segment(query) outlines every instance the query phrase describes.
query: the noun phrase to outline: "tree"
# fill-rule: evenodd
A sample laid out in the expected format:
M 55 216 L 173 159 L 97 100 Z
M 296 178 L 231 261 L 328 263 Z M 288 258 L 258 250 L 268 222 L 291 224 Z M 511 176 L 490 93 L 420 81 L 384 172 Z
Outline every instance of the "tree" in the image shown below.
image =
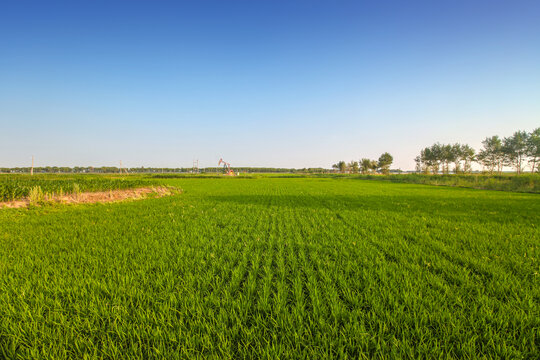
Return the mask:
M 463 162 L 463 171 L 466 173 L 470 173 L 472 170 L 472 162 L 476 160 L 475 154 L 475 150 L 467 144 L 463 144 L 462 146 L 461 144 L 461 159 Z
M 453 156 L 452 145 L 448 144 L 443 144 L 445 145 L 441 145 L 441 156 L 440 160 L 442 164 L 442 172 L 446 174 L 450 173 L 449 172 L 449 164 L 454 161 Z
M 431 147 L 423 149 L 421 152 L 421 157 L 426 167 L 426 171 L 427 173 L 430 169 L 433 174 L 438 174 L 440 167 L 440 161 L 442 153 L 441 144 L 437 143 L 431 146 Z
M 332 170 L 333 168 L 336 173 L 339 169 L 339 165 L 337 164 L 333 164 L 332 166 Z
M 503 139 L 503 151 L 506 157 L 507 165 L 511 166 L 515 168 L 517 173 L 520 174 L 523 168 L 523 163 L 526 158 L 527 154 L 528 134 L 524 131 L 517 131 L 510 137 Z
M 363 174 L 367 174 L 371 172 L 373 165 L 371 160 L 367 158 L 362 158 L 360 161 L 360 169 L 362 173 Z
M 337 165 L 338 165 L 338 168 L 341 173 L 345 173 L 347 169 L 347 165 L 345 161 L 339 161 Z
M 442 172 L 446 174 L 450 173 L 450 162 L 455 164 L 454 172 L 459 173 L 461 170 L 461 162 L 463 162 L 463 167 L 464 171 L 470 172 L 472 167 L 472 162 L 475 161 L 475 150 L 467 145 L 462 145 L 457 143 L 453 145 L 436 143 L 429 147 L 427 147 L 421 150 L 420 155 L 415 158 L 416 166 L 416 171 L 421 171 L 427 174 L 431 171 L 434 174 L 438 174 L 442 165 Z
M 531 167 L 531 172 L 534 173 L 537 166 L 537 164 L 540 160 L 540 127 L 531 132 L 528 136 L 527 143 L 527 155 L 530 159 L 529 160 Z
M 490 174 L 493 174 L 495 170 L 500 173 L 502 169 L 504 162 L 504 154 L 502 150 L 503 145 L 501 139 L 497 136 L 491 136 L 493 137 L 488 137 L 482 142 L 483 148 L 478 155 L 478 160 L 481 164 L 487 168 Z
M 387 152 L 385 152 L 379 157 L 377 166 L 378 166 L 383 174 L 388 174 L 389 172 L 390 167 L 393 162 L 393 158 L 392 155 Z
M 432 153 L 430 148 L 426 147 L 427 148 L 422 149 L 420 153 L 419 160 L 420 160 L 419 164 L 421 165 L 421 169 L 424 174 L 428 174 L 433 168 L 433 158 Z
M 452 162 L 454 162 L 454 173 L 457 174 L 461 171 L 461 167 L 462 149 L 460 143 L 456 143 L 452 145 L 451 150 L 452 155 L 451 156 Z
M 418 172 L 422 172 L 423 170 L 423 164 L 421 156 L 420 155 L 416 157 L 415 156 L 414 162 L 415 160 L 415 171 Z
M 357 161 L 352 161 L 348 164 L 349 170 L 349 172 L 354 174 L 357 173 L 358 173 L 359 167 L 359 165 Z

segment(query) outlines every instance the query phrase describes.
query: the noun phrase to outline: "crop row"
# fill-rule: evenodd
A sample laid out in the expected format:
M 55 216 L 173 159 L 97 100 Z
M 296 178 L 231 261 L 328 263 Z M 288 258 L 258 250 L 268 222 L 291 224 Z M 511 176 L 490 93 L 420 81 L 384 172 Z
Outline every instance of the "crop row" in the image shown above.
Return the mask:
M 132 178 L 108 177 L 97 175 L 54 176 L 48 175 L 38 175 L 34 176 L 20 175 L 0 175 L 0 201 L 9 201 L 28 197 L 32 189 L 39 187 L 40 191 L 46 194 L 67 194 L 79 192 L 84 192 L 103 191 L 134 188 L 143 186 L 149 184 L 149 181 L 141 178 Z

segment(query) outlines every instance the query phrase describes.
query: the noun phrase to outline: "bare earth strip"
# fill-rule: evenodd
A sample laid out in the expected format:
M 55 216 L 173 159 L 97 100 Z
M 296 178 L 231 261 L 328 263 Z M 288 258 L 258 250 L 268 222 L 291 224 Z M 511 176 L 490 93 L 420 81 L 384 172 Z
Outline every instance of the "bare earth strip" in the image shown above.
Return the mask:
M 132 189 L 118 190 L 114 190 L 99 192 L 87 192 L 76 194 L 46 196 L 41 203 L 54 203 L 67 204 L 90 203 L 101 203 L 116 202 L 128 200 L 138 200 L 150 197 L 161 197 L 173 195 L 181 192 L 181 190 L 179 189 L 161 186 L 155 187 L 148 187 Z M 0 208 L 17 208 L 28 207 L 32 202 L 28 199 L 21 199 L 7 202 L 0 202 Z

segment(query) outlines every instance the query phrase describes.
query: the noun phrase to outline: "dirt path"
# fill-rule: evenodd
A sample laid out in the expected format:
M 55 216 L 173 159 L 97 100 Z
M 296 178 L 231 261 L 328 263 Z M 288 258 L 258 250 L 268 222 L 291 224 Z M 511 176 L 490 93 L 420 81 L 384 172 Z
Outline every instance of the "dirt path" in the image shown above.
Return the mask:
M 181 192 L 181 190 L 162 186 L 157 186 L 155 187 L 148 187 L 132 189 L 103 191 L 101 192 L 87 192 L 76 194 L 72 194 L 60 196 L 56 195 L 51 197 L 45 196 L 44 200 L 35 205 L 50 203 L 70 204 L 87 203 L 103 203 L 116 202 L 128 200 L 137 200 L 152 197 L 160 197 L 169 196 Z M 28 207 L 31 203 L 30 199 L 21 199 L 17 200 L 5 202 L 0 202 L 0 208 L 17 208 Z

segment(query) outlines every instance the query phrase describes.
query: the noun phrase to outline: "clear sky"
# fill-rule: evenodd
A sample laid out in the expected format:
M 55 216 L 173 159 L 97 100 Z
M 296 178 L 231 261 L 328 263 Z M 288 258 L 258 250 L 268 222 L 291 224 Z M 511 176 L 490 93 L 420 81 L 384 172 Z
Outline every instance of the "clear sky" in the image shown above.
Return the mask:
M 435 142 L 463 142 L 479 149 L 482 138 L 497 134 L 506 137 L 516 130 L 531 130 L 540 125 L 540 1 L 474 1 L 294 1 L 263 0 L 235 1 L 51 1 L 3 0 L 0 4 L 0 166 L 29 166 L 31 156 L 36 155 L 36 166 L 115 165 L 168 167 L 191 166 L 198 157 L 201 166 L 216 166 L 220 156 L 235 166 L 328 167 L 340 160 L 357 160 L 363 157 L 377 158 L 385 150 L 394 155 L 394 168 L 412 169 L 418 150 Z

